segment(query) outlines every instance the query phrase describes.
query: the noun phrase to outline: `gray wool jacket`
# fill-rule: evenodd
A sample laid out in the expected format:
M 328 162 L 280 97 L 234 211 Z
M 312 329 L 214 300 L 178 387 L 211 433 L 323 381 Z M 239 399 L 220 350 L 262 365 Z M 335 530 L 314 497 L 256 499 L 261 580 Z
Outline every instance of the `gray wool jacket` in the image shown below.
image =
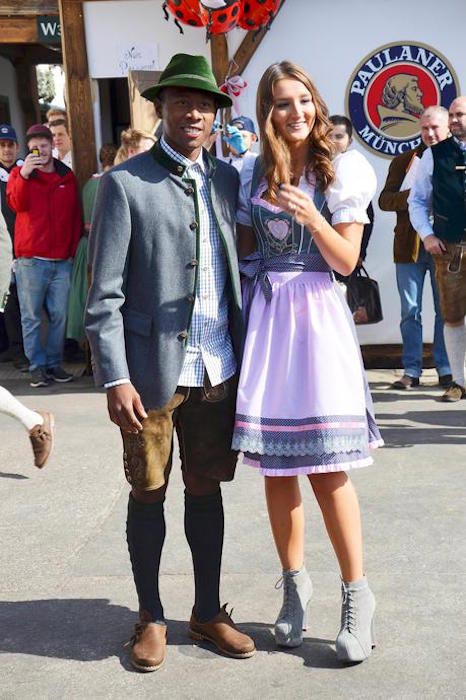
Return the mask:
M 98 189 L 89 241 L 89 260 L 92 270 L 92 279 L 86 307 L 85 323 L 92 354 L 94 374 L 96 384 L 104 384 L 122 378 L 129 378 L 140 394 L 146 409 L 160 408 L 167 403 L 175 391 L 183 365 L 197 285 L 200 240 L 195 181 L 183 179 L 185 168 L 170 158 L 157 143 L 150 151 L 132 158 L 103 175 Z M 218 225 L 228 264 L 228 288 L 230 332 L 239 364 L 243 339 L 240 284 L 236 252 L 235 223 L 238 189 L 238 175 L 236 169 L 205 154 L 213 211 Z

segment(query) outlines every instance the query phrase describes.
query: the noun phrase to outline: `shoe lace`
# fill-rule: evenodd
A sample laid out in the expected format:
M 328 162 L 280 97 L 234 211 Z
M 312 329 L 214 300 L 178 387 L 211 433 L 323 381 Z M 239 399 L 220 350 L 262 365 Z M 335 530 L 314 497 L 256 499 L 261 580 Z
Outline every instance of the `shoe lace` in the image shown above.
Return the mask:
M 231 608 L 229 612 L 228 613 L 227 607 L 228 603 L 225 603 L 222 607 L 222 609 L 224 612 L 233 623 L 232 618 L 232 617 L 234 610 L 234 609 L 232 606 Z
M 288 617 L 291 611 L 290 596 L 290 586 L 288 585 L 288 581 L 285 577 L 281 576 L 277 581 L 275 585 L 275 589 L 279 590 L 283 587 L 283 602 L 281 611 L 284 617 Z
M 134 625 L 134 631 L 130 639 L 126 643 L 125 641 L 124 647 L 133 646 L 139 639 L 141 635 L 149 623 L 145 622 L 139 622 Z
M 356 619 L 355 602 L 351 591 L 347 590 L 343 590 L 342 595 L 342 626 L 350 632 L 354 629 L 356 623 Z

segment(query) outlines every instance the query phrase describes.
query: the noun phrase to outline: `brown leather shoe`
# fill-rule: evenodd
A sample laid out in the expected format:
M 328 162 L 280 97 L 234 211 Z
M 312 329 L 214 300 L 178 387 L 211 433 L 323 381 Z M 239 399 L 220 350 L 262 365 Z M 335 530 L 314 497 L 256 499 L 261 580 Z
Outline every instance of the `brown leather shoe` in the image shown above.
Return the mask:
M 443 402 L 456 402 L 466 397 L 466 389 L 455 382 L 452 382 L 446 391 L 440 399 Z
M 53 449 L 54 435 L 54 417 L 52 413 L 44 413 L 39 411 L 38 413 L 43 417 L 44 421 L 42 425 L 36 425 L 30 430 L 29 435 L 34 455 L 34 464 L 39 468 L 44 467 Z
M 131 641 L 132 650 L 130 660 L 133 667 L 144 672 L 152 672 L 157 670 L 162 666 L 165 661 L 166 652 L 167 626 L 163 623 L 143 621 L 135 625 L 135 631 Z
M 205 623 L 200 623 L 196 621 L 193 610 L 189 625 L 189 633 L 191 638 L 198 641 L 205 640 L 214 644 L 220 652 L 230 657 L 241 659 L 253 656 L 256 652 L 254 641 L 248 636 L 240 632 L 235 625 L 229 613 L 226 612 L 226 603 L 217 615 L 211 620 Z

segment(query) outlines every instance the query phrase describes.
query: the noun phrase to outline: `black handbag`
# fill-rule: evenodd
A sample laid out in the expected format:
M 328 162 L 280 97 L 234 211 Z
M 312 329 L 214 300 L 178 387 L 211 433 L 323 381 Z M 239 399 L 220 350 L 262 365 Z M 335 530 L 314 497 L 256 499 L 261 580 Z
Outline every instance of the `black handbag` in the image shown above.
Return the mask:
M 383 318 L 379 286 L 376 280 L 370 278 L 365 268 L 362 266 L 354 271 L 345 281 L 347 288 L 347 302 L 353 315 L 355 324 L 372 324 L 380 322 Z

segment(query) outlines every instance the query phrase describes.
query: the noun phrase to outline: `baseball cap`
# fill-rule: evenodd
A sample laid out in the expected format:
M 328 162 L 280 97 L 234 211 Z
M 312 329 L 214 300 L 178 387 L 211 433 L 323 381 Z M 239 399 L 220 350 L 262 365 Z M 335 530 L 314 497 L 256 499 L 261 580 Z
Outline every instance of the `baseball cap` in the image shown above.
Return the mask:
M 8 140 L 13 141 L 17 143 L 18 141 L 15 129 L 11 125 L 7 124 L 0 124 L 0 140 Z
M 44 137 L 48 139 L 53 143 L 53 135 L 49 128 L 45 125 L 41 124 L 35 124 L 28 128 L 26 135 L 26 142 L 28 142 L 31 138 L 36 137 Z
M 234 126 L 241 130 L 245 130 L 257 135 L 256 132 L 254 123 L 252 119 L 248 117 L 244 116 L 241 116 L 233 118 L 229 123 L 230 126 Z

